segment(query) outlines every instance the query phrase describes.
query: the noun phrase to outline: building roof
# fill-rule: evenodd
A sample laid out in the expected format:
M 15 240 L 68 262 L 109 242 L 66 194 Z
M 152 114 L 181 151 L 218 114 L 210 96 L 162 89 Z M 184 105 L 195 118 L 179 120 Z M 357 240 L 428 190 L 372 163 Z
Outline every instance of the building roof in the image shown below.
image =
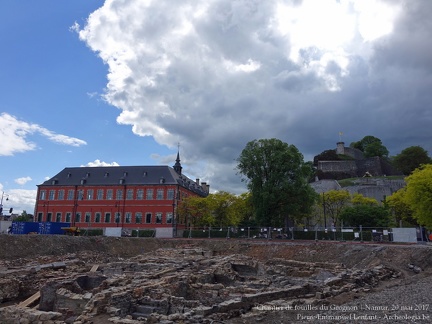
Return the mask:
M 167 166 L 108 166 L 106 167 L 67 167 L 51 178 L 40 185 L 41 186 L 98 186 L 139 185 L 158 185 L 162 184 L 169 185 L 179 185 L 203 197 L 207 196 L 209 191 L 208 185 L 204 182 L 200 185 L 198 178 L 196 182 L 182 174 L 175 171 L 174 168 Z

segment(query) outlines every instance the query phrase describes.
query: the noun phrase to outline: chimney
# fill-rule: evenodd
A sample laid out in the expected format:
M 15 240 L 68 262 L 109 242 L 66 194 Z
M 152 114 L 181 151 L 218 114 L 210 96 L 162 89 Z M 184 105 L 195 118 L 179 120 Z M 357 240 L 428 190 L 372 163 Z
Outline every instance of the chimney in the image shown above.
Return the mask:
M 209 193 L 209 186 L 210 188 L 209 184 L 208 186 L 206 182 L 202 182 L 201 184 L 203 188 L 204 191 L 208 193 Z
M 344 142 L 337 142 L 336 154 L 344 154 Z
M 200 179 L 198 178 L 196 178 L 196 183 L 199 187 L 200 183 Z

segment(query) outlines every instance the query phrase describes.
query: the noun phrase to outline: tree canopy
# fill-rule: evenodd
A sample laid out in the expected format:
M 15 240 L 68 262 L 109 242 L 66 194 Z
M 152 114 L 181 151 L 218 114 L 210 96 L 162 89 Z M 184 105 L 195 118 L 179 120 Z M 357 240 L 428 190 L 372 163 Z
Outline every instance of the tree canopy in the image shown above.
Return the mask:
M 303 156 L 294 145 L 290 145 L 274 138 L 272 139 L 266 139 L 254 140 L 246 144 L 237 160 L 238 163 L 237 168 L 240 174 L 243 176 L 242 181 L 246 181 L 252 196 L 252 202 L 256 216 L 256 218 L 260 225 L 271 226 L 278 226 L 287 225 L 288 216 L 299 217 L 309 212 L 313 205 L 317 195 L 308 183 L 308 180 L 313 173 L 311 165 L 304 162 Z
M 411 146 L 401 151 L 401 153 L 395 156 L 393 160 L 394 166 L 399 170 L 405 175 L 411 174 L 415 169 L 419 167 L 423 164 L 428 164 L 432 163 L 432 161 L 428 154 L 426 150 L 419 146 Z
M 14 219 L 16 220 L 14 221 L 25 222 L 29 222 L 33 220 L 33 216 L 29 214 L 27 214 L 26 210 L 23 210 L 22 214 Z
M 356 227 L 361 225 L 364 227 L 388 227 L 391 223 L 390 215 L 387 209 L 383 206 L 371 205 L 359 204 L 361 205 L 355 205 L 344 208 L 340 214 L 340 218 L 343 222 L 344 226 L 354 226 Z
M 400 224 L 409 226 L 418 225 L 417 221 L 413 217 L 413 212 L 405 198 L 406 192 L 406 187 L 404 187 L 395 192 L 390 196 L 386 197 L 385 202 L 386 206 L 388 206 L 392 212 L 397 223 Z
M 378 201 L 374 198 L 366 197 L 359 193 L 354 193 L 351 199 L 351 203 L 354 205 L 365 205 L 376 206 L 378 205 Z
M 209 194 L 206 198 L 198 197 L 189 197 L 184 199 L 179 203 L 177 211 L 182 223 L 184 223 L 188 226 L 218 226 L 222 227 L 227 226 L 236 226 L 245 218 L 250 217 L 250 211 L 248 208 L 248 195 L 244 194 L 239 196 L 223 191 L 212 194 Z
M 339 216 L 341 212 L 346 206 L 350 202 L 351 197 L 348 191 L 344 190 L 331 190 L 324 193 L 320 196 L 321 202 L 324 209 L 324 214 L 326 218 L 325 221 L 325 225 L 328 225 L 330 220 L 329 218 L 326 217 L 331 217 L 335 226 L 339 226 Z
M 417 220 L 419 224 L 432 229 L 432 164 L 426 164 L 413 171 L 411 175 L 406 178 L 407 185 L 405 195 L 405 201 L 413 212 L 413 217 Z
M 357 142 L 350 143 L 350 147 L 359 149 L 363 152 L 365 157 L 376 157 L 374 156 L 383 157 L 387 157 L 389 153 L 388 149 L 383 145 L 381 140 L 378 138 L 373 136 L 367 135 L 369 136 L 366 136 L 361 140 Z

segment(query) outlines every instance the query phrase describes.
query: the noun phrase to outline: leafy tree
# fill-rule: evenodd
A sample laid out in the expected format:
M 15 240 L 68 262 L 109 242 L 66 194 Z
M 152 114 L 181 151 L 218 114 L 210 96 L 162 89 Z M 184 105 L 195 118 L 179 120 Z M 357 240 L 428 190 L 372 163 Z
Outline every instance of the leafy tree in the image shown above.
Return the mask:
M 428 164 L 432 163 L 432 161 L 428 154 L 426 150 L 419 146 L 411 146 L 401 151 L 401 153 L 395 156 L 393 160 L 394 166 L 402 172 L 403 174 L 408 175 L 412 173 L 415 169 L 419 167 L 423 164 Z
M 413 212 L 412 210 L 406 201 L 405 197 L 406 193 L 406 187 L 400 189 L 394 193 L 390 196 L 386 197 L 385 201 L 385 205 L 389 207 L 395 219 L 398 224 L 404 223 L 410 226 L 414 225 L 418 225 L 416 220 L 413 217 Z
M 305 164 L 303 156 L 294 145 L 290 145 L 274 138 L 272 139 L 262 139 L 249 142 L 243 150 L 237 160 L 239 173 L 243 176 L 242 181 L 246 181 L 252 196 L 252 200 L 258 223 L 267 226 L 280 226 L 284 223 L 288 225 L 288 215 L 297 217 L 309 212 L 315 200 L 316 196 L 315 192 L 309 185 L 307 179 L 312 176 L 313 171 L 310 164 Z
M 184 223 L 187 226 L 199 226 L 212 225 L 215 221 L 214 217 L 211 212 L 212 208 L 210 205 L 211 200 L 207 200 L 208 197 L 204 198 L 200 197 L 188 197 L 179 202 L 177 210 L 180 219 L 180 223 Z
M 245 195 L 237 196 L 227 192 L 222 191 L 214 194 L 209 194 L 206 198 L 196 197 L 190 197 L 186 198 L 180 202 L 177 211 L 180 217 L 187 226 L 235 226 L 239 224 L 248 211 L 247 208 L 247 201 Z
M 330 217 L 331 217 L 333 221 L 335 226 L 339 226 L 339 216 L 344 207 L 346 207 L 349 202 L 351 197 L 348 191 L 344 190 L 331 190 L 324 193 L 320 196 L 321 203 L 324 209 L 325 217 Z M 329 219 L 327 218 L 326 222 L 328 226 Z
M 360 225 L 364 227 L 387 227 L 391 225 L 391 219 L 389 211 L 385 207 L 381 206 L 373 205 L 365 205 L 361 204 L 343 208 L 339 218 L 343 221 L 344 226 L 351 226 L 356 227 Z
M 356 193 L 355 193 L 351 199 L 351 203 L 354 205 L 368 205 L 372 206 L 374 205 L 378 205 L 378 201 L 376 199 L 368 197 L 363 196 L 362 194 Z
M 213 224 L 220 226 L 228 226 L 235 225 L 239 224 L 242 218 L 242 212 L 238 197 L 232 194 L 227 192 L 222 191 L 217 193 L 209 195 L 205 199 L 210 201 L 208 205 L 212 208 L 211 212 L 213 216 L 214 220 Z
M 252 202 L 252 196 L 250 192 L 247 192 L 242 194 L 237 197 L 238 198 L 235 202 L 234 206 L 233 206 L 241 216 L 241 221 L 239 225 L 244 226 L 257 226 L 253 207 Z
M 407 185 L 405 195 L 405 201 L 413 212 L 413 216 L 419 224 L 425 226 L 429 229 L 432 229 L 432 164 L 426 164 L 413 171 L 411 175 L 406 178 Z
M 388 149 L 383 145 L 381 140 L 378 138 L 368 135 L 370 136 L 366 136 L 361 140 L 357 142 L 350 143 L 350 147 L 359 149 L 360 150 L 364 153 L 365 157 L 376 157 L 374 156 L 383 157 L 387 157 L 389 153 Z
M 14 220 L 22 222 L 27 222 L 32 221 L 32 215 L 28 214 L 27 213 L 24 209 L 22 213 L 22 214 L 14 219 Z

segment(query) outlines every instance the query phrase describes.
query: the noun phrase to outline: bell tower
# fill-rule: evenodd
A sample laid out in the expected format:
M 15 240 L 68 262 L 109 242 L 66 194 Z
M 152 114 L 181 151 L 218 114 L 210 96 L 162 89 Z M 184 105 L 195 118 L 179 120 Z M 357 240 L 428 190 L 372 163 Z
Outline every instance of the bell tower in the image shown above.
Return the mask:
M 175 165 L 173 167 L 176 172 L 180 175 L 181 175 L 182 171 L 182 167 L 180 161 L 179 152 L 179 148 L 178 151 Z

